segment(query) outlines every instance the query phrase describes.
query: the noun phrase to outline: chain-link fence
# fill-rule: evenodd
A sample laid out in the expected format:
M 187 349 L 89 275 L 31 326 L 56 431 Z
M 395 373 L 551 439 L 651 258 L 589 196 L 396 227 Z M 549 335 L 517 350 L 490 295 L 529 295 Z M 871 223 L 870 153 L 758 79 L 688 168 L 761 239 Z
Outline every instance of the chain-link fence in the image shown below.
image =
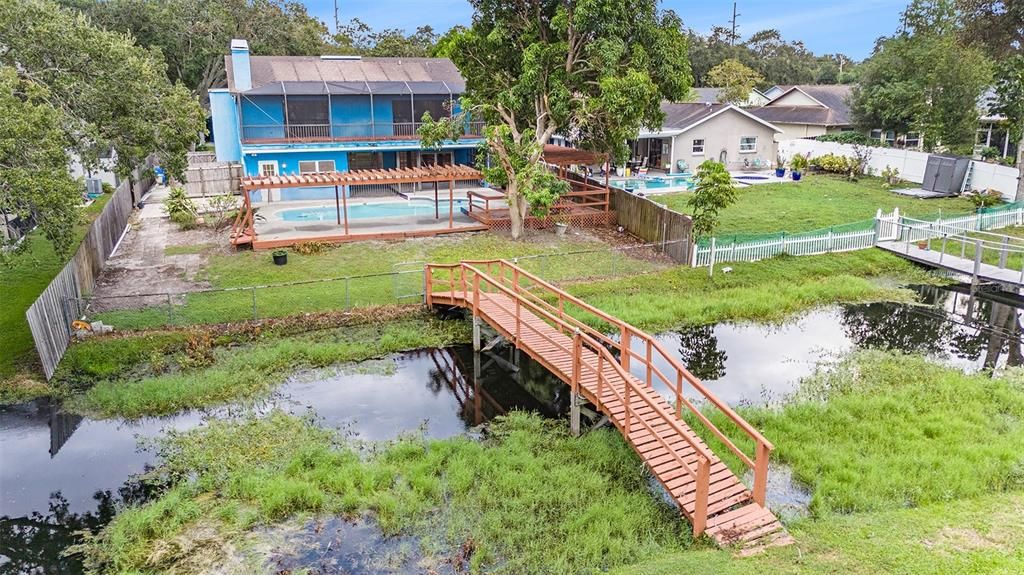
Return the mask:
M 381 305 L 418 303 L 423 301 L 425 260 L 394 263 L 391 272 L 298 281 L 277 284 L 207 289 L 173 293 L 161 292 L 82 298 L 74 301 L 90 321 L 99 320 L 118 329 L 141 329 L 161 327 L 212 324 L 342 310 Z M 666 243 L 570 251 L 508 258 L 524 269 L 548 281 L 563 282 L 604 279 L 647 273 L 678 265 L 663 253 L 670 245 Z

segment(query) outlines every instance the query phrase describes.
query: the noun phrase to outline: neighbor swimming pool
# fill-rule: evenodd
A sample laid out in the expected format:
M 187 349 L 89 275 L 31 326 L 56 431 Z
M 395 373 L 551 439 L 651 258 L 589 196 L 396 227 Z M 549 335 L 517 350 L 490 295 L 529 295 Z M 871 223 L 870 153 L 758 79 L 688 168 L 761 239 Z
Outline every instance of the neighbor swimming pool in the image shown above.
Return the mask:
M 425 200 L 411 200 L 407 202 L 362 203 L 358 204 L 348 203 L 348 219 L 385 218 L 389 217 L 416 216 L 423 217 L 434 216 L 435 210 L 433 201 Z M 325 221 L 334 221 L 337 217 L 337 206 L 316 206 L 288 209 L 277 212 L 277 216 L 282 220 L 292 222 Z M 437 215 L 447 217 L 449 213 L 447 201 L 440 201 L 437 210 Z M 468 200 L 455 200 L 455 210 L 468 206 Z
M 675 188 L 680 188 L 688 190 L 692 190 L 695 186 L 691 175 L 682 175 L 680 176 L 656 176 L 644 178 L 630 178 L 623 180 L 613 180 L 609 184 L 620 189 L 631 190 L 646 190 L 651 191 L 655 190 L 664 191 Z

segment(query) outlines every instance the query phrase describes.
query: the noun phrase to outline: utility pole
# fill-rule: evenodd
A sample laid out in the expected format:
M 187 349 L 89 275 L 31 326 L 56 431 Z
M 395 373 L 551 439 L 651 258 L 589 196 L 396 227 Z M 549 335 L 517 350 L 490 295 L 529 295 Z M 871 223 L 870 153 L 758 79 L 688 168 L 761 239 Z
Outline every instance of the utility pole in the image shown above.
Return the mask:
M 339 16 L 338 1 L 334 0 L 334 14 L 335 34 L 337 35 L 339 32 Z
M 733 13 L 731 21 L 731 26 L 730 45 L 734 46 L 737 39 L 737 18 L 740 14 L 737 13 L 737 2 L 734 1 L 733 6 Z

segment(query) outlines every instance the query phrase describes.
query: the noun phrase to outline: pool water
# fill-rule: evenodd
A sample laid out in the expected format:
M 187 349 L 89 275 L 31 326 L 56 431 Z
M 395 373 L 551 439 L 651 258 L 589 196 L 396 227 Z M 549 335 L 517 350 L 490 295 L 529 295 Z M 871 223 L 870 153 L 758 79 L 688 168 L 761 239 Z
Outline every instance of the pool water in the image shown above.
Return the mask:
M 428 200 L 413 200 L 406 202 L 387 202 L 383 203 L 349 204 L 347 208 L 349 219 L 362 219 L 410 216 L 419 217 L 433 217 L 435 213 L 435 207 L 433 202 Z M 285 221 L 295 222 L 318 221 L 335 221 L 338 216 L 336 205 L 286 209 L 277 213 L 278 217 Z M 449 204 L 446 200 L 438 203 L 436 214 L 440 217 L 447 217 L 449 213 Z M 454 200 L 456 211 L 468 205 L 468 200 Z
M 611 185 L 621 189 L 632 190 L 664 190 L 672 188 L 683 188 L 691 191 L 695 185 L 691 175 L 682 175 L 680 176 L 668 176 L 662 177 L 658 176 L 643 178 L 630 178 L 623 180 L 618 180 L 610 182 Z

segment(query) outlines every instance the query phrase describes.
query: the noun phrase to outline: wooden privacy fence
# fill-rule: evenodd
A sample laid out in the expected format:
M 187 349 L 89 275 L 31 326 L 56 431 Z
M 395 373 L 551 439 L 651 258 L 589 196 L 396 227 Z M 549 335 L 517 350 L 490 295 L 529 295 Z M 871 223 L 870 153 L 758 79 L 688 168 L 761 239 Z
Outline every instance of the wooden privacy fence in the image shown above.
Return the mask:
M 617 213 L 618 223 L 634 235 L 648 242 L 661 245 L 665 254 L 677 262 L 690 264 L 691 260 L 692 242 L 691 244 L 692 220 L 689 216 L 674 211 L 650 200 L 613 187 L 610 196 L 612 210 Z
M 240 189 L 240 183 L 242 175 L 242 165 L 224 162 L 206 161 L 205 156 L 194 161 L 190 155 L 190 163 L 185 175 L 185 182 L 182 184 L 188 196 L 193 197 L 204 197 L 238 193 Z
M 70 324 L 84 312 L 78 308 L 83 296 L 91 291 L 100 272 L 124 232 L 133 208 L 133 196 L 128 181 L 124 181 L 118 187 L 101 213 L 91 225 L 75 254 L 25 313 L 46 378 L 50 379 L 68 347 L 72 335 Z M 151 179 L 141 180 L 141 168 L 135 174 L 141 196 L 152 183 Z

